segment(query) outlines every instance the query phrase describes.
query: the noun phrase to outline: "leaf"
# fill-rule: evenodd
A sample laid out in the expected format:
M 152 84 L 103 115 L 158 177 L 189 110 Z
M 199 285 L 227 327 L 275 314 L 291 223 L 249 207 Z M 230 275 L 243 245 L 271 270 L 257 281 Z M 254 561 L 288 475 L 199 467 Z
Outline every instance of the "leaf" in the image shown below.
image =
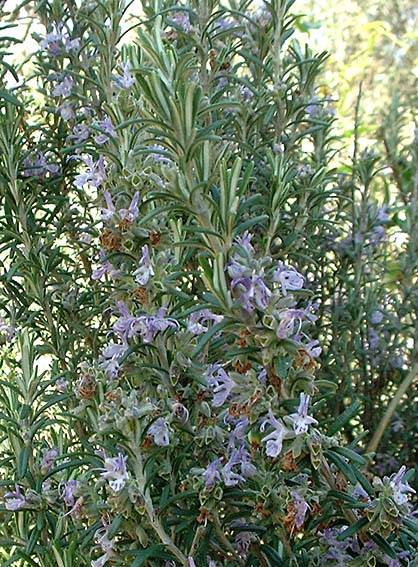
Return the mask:
M 349 537 L 353 536 L 354 535 L 359 531 L 366 525 L 368 524 L 368 522 L 367 518 L 361 518 L 361 519 L 354 523 L 353 525 L 346 529 L 337 536 L 337 540 L 339 541 L 343 541 Z
M 403 524 L 409 528 L 416 534 L 418 534 L 418 520 L 412 517 L 407 517 L 402 520 Z
M 263 545 L 259 547 L 270 561 L 271 559 L 273 567 L 274 566 L 281 567 L 285 565 L 285 564 L 282 558 L 277 551 L 270 546 L 268 545 Z
M 359 483 L 369 495 L 371 495 L 375 492 L 371 484 L 364 474 L 363 476 L 363 474 L 357 468 L 353 468 L 356 476 Z
M 192 353 L 193 358 L 197 357 L 202 351 L 206 344 L 211 340 L 213 336 L 220 332 L 223 329 L 234 324 L 231 322 L 226 321 L 222 321 L 212 326 L 212 327 L 207 333 L 202 334 L 195 348 Z
M 41 530 L 36 527 L 32 531 L 29 540 L 27 544 L 26 551 L 29 556 L 31 556 L 36 545 L 39 536 L 41 532 Z
M 171 555 L 164 551 L 164 545 L 154 545 L 144 550 L 137 552 L 132 553 L 136 559 L 129 565 L 132 567 L 140 567 L 145 564 L 146 561 L 151 558 L 157 558 L 163 560 L 168 560 L 173 559 Z
M 238 225 L 237 226 L 234 231 L 234 234 L 240 234 L 246 230 L 256 225 L 263 225 L 269 219 L 268 215 L 263 214 L 259 216 L 251 218 L 243 222 Z
M 0 98 L 4 99 L 15 106 L 20 107 L 22 106 L 22 103 L 13 95 L 9 92 L 5 90 L 0 90 Z
M 341 414 L 330 424 L 329 429 L 329 434 L 332 436 L 344 428 L 344 427 L 352 418 L 358 414 L 361 408 L 361 404 L 357 399 Z
M 17 561 L 23 559 L 27 562 L 25 566 L 26 567 L 30 565 L 34 566 L 35 567 L 39 567 L 39 564 L 37 563 L 28 555 L 22 551 L 18 551 L 4 563 L 3 562 L 2 567 L 10 567 L 14 565 Z
M 367 460 L 356 452 L 348 448 L 344 447 L 333 447 L 331 450 L 347 458 L 347 459 L 356 463 L 363 466 L 367 465 Z
M 18 458 L 17 467 L 17 475 L 19 479 L 25 477 L 27 471 L 29 459 L 31 454 L 31 447 L 27 446 L 25 446 L 21 451 Z
M 268 529 L 262 526 L 258 526 L 253 524 L 238 524 L 240 525 L 233 530 L 237 532 L 238 533 L 244 531 L 258 533 L 265 533 Z
M 195 497 L 198 493 L 197 492 L 193 490 L 188 490 L 190 491 L 181 492 L 167 499 L 166 500 L 165 502 L 160 504 L 159 510 L 159 514 L 160 514 L 170 506 L 176 502 L 183 500 L 185 498 L 191 498 Z
M 367 506 L 367 504 L 359 501 L 347 494 L 336 490 L 330 490 L 327 495 L 332 498 L 343 501 L 344 502 L 350 505 L 351 508 L 359 508 L 359 509 L 368 507 Z
M 392 558 L 394 559 L 398 558 L 396 553 L 387 541 L 387 540 L 380 535 L 376 533 L 370 535 L 371 539 L 388 555 Z
M 334 452 L 329 450 L 324 453 L 330 461 L 336 466 L 353 485 L 357 485 L 357 478 L 354 471 L 352 467 L 349 463 L 345 462 L 343 458 L 342 458 Z
M 118 514 L 113 520 L 110 526 L 108 533 L 108 537 L 109 539 L 113 539 L 116 535 L 122 523 L 123 519 L 123 518 L 122 514 Z

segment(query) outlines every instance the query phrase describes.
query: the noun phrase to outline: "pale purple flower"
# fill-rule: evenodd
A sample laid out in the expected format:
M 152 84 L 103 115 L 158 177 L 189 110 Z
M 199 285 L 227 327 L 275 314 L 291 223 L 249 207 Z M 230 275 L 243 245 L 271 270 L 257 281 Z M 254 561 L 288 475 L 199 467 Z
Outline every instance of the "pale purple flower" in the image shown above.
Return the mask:
M 100 366 L 105 372 L 108 377 L 112 380 L 117 378 L 119 372 L 120 366 L 120 362 L 123 357 L 126 353 L 129 347 L 124 341 L 122 344 L 115 343 L 111 343 L 106 346 L 103 350 L 100 357 Z
M 251 243 L 253 236 L 249 231 L 245 231 L 242 236 L 237 236 L 235 239 L 235 243 L 237 244 L 246 250 L 250 255 L 254 253 L 254 249 Z
M 208 309 L 204 309 L 202 310 L 196 311 L 191 314 L 187 322 L 187 330 L 194 335 L 199 335 L 204 333 L 208 331 L 208 327 L 204 324 L 212 320 L 215 324 L 223 321 L 223 316 L 214 314 Z
M 307 343 L 303 345 L 305 350 L 308 354 L 310 356 L 313 358 L 318 358 L 322 352 L 322 348 L 318 340 L 312 340 Z
M 27 504 L 26 498 L 21 489 L 18 485 L 15 485 L 15 491 L 6 493 L 4 497 L 4 504 L 6 509 L 10 511 L 17 511 L 25 507 Z
M 195 562 L 193 558 L 194 557 L 188 557 L 188 563 L 187 567 L 197 567 Z
M 322 113 L 322 107 L 321 103 L 316 96 L 311 101 L 306 107 L 306 111 L 308 115 L 312 117 L 316 117 Z
M 115 207 L 113 203 L 112 197 L 109 191 L 105 190 L 103 194 L 106 203 L 106 207 L 102 208 L 101 211 L 101 218 L 103 222 L 107 222 L 111 220 L 113 217 L 115 213 Z
M 256 306 L 261 310 L 265 310 L 267 307 L 271 296 L 271 292 L 266 285 L 261 274 L 254 273 L 250 276 L 247 276 L 235 278 L 231 281 L 231 287 L 239 302 L 245 311 L 250 312 L 254 310 Z M 233 266 L 232 271 L 237 267 Z
M 228 264 L 227 270 L 229 275 L 232 279 L 232 281 L 237 280 L 246 277 L 247 267 L 240 263 L 233 257 Z
M 270 22 L 272 17 L 270 12 L 267 8 L 266 4 L 264 2 L 260 3 L 259 3 L 254 13 L 254 19 L 259 26 L 263 27 L 267 27 Z
M 96 560 L 91 561 L 91 567 L 103 567 L 114 555 L 114 545 L 112 541 L 108 537 L 108 531 L 105 527 L 104 529 L 99 529 L 95 534 L 95 539 L 96 543 L 100 546 L 101 550 L 104 554 Z
M 277 142 L 273 144 L 272 149 L 275 154 L 283 154 L 285 150 L 285 148 L 284 144 L 280 142 Z
M 288 338 L 295 334 L 299 332 L 301 328 L 303 320 L 305 317 L 305 311 L 302 309 L 286 309 L 278 313 L 278 317 L 280 321 L 276 333 L 278 338 L 283 339 Z
M 209 388 L 212 390 L 213 396 L 212 406 L 219 407 L 225 403 L 231 393 L 232 389 L 236 386 L 236 384 L 219 364 L 212 364 L 207 370 L 205 374 Z
M 191 25 L 188 12 L 179 12 L 169 18 L 170 23 L 174 24 L 177 27 L 181 29 L 184 33 L 188 33 L 191 29 Z
M 124 487 L 129 477 L 126 466 L 127 457 L 120 452 L 116 458 L 106 457 L 104 461 L 104 472 L 100 475 L 107 480 L 112 491 L 116 492 L 120 492 Z
M 234 449 L 231 453 L 227 462 L 224 466 L 222 470 L 222 475 L 225 485 L 229 487 L 235 486 L 241 482 L 245 482 L 245 477 L 241 474 L 236 471 L 234 471 L 234 467 L 241 464 L 240 460 L 240 456 L 238 450 Z
M 292 267 L 284 265 L 281 261 L 273 275 L 273 281 L 280 283 L 283 295 L 287 295 L 287 291 L 294 291 L 302 289 L 304 285 L 305 280 L 303 276 Z
M 262 310 L 266 309 L 268 305 L 271 296 L 271 292 L 265 284 L 263 280 L 262 275 L 252 275 L 252 281 L 254 292 L 254 297 L 256 305 Z
M 105 274 L 109 275 L 109 277 L 113 278 L 117 276 L 120 272 L 116 270 L 115 269 L 113 265 L 107 260 L 105 260 L 101 263 L 102 264 L 92 271 L 92 279 L 94 280 L 98 280 L 102 278 Z
M 3 334 L 8 342 L 11 342 L 14 338 L 16 336 L 17 330 L 15 326 L 9 324 L 1 318 L 0 319 L 0 334 Z
M 168 446 L 170 441 L 168 427 L 165 418 L 159 418 L 149 427 L 148 432 L 153 438 L 154 443 L 159 446 Z
M 67 33 L 63 33 L 63 23 L 61 22 L 55 24 L 55 31 L 46 34 L 45 38 L 40 43 L 41 48 L 47 50 L 52 56 L 57 57 L 65 53 L 69 53 L 80 48 L 80 39 L 78 38 L 71 39 Z
M 249 422 L 248 418 L 242 417 L 235 421 L 234 428 L 229 434 L 228 449 L 235 448 L 238 440 L 240 447 L 245 438 Z
M 71 76 L 65 76 L 54 88 L 52 92 L 53 96 L 57 97 L 61 96 L 65 98 L 71 95 L 72 90 L 74 86 L 74 81 Z
M 24 168 L 23 175 L 26 177 L 32 177 L 41 178 L 45 177 L 47 173 L 51 173 L 53 175 L 59 173 L 60 168 L 58 164 L 51 164 L 47 162 L 47 158 L 43 153 L 39 152 L 31 155 L 25 158 L 24 163 Z
M 50 478 L 48 478 L 42 482 L 41 491 L 41 493 L 47 497 L 48 497 L 51 491 L 52 487 L 52 482 Z
M 45 474 L 49 472 L 54 466 L 55 462 L 59 455 L 58 449 L 54 447 L 50 449 L 49 449 L 44 452 L 41 464 L 41 470 L 43 474 Z
M 107 258 L 105 253 L 102 249 L 99 254 L 99 266 L 95 269 L 93 271 L 91 276 L 93 280 L 98 280 L 102 278 L 106 274 L 112 279 L 117 277 L 120 273 L 111 263 Z
M 64 378 L 61 377 L 56 380 L 55 385 L 56 388 L 59 393 L 64 393 L 67 391 L 68 385 L 68 381 Z
M 118 301 L 117 306 L 120 316 L 113 326 L 113 330 L 122 338 L 125 343 L 127 340 L 137 335 L 139 331 L 139 318 L 134 316 L 130 313 L 126 304 L 122 301 Z
M 247 556 L 251 544 L 253 539 L 251 532 L 245 531 L 241 531 L 235 536 L 235 540 L 234 544 L 237 551 L 240 556 Z
M 222 90 L 226 88 L 229 84 L 228 78 L 225 76 L 218 78 L 217 88 L 218 90 Z
M 73 140 L 75 144 L 80 144 L 87 140 L 90 134 L 90 130 L 88 126 L 84 124 L 78 124 L 73 127 L 72 134 L 68 136 L 68 140 Z
M 70 508 L 74 507 L 76 500 L 74 493 L 76 492 L 79 486 L 79 482 L 73 479 L 68 481 L 62 482 L 59 486 L 59 490 L 60 496 L 63 500 L 66 506 Z
M 210 463 L 206 468 L 203 473 L 203 477 L 205 482 L 205 489 L 210 490 L 215 486 L 216 482 L 221 480 L 221 476 L 219 471 L 219 467 L 221 463 L 221 459 L 216 459 Z
M 141 256 L 139 262 L 138 268 L 133 274 L 135 280 L 139 285 L 144 286 L 148 283 L 151 277 L 154 276 L 154 271 L 151 264 L 150 258 L 149 249 L 148 245 L 144 245 L 141 249 Z
M 376 310 L 372 312 L 370 316 L 370 322 L 374 325 L 376 325 L 382 322 L 384 316 L 382 312 L 380 310 Z
M 376 212 L 376 220 L 380 223 L 384 223 L 388 221 L 389 219 L 388 208 L 387 204 L 382 206 L 378 206 Z
M 97 127 L 102 131 L 96 135 L 94 139 L 97 144 L 101 145 L 106 143 L 110 138 L 115 138 L 116 134 L 110 117 L 106 116 L 105 118 L 97 123 Z
M 265 368 L 262 368 L 259 373 L 258 372 L 257 378 L 262 385 L 266 385 L 267 379 L 267 372 Z
M 257 474 L 257 470 L 255 466 L 251 462 L 251 456 L 249 452 L 243 444 L 237 449 L 236 448 L 235 458 L 238 462 L 236 463 L 239 464 L 241 474 L 244 478 L 244 479 L 253 477 Z
M 405 359 L 404 359 L 403 355 L 399 354 L 401 355 L 396 355 L 390 359 L 390 365 L 394 368 L 399 369 L 403 367 L 405 363 Z
M 297 171 L 298 176 L 302 178 L 305 178 L 313 175 L 314 171 L 312 167 L 308 164 L 302 164 L 298 166 Z
M 187 408 L 182 404 L 178 402 L 177 402 L 172 405 L 172 410 L 173 414 L 181 423 L 185 423 L 188 421 L 189 417 L 189 412 Z
M 308 415 L 308 409 L 310 400 L 310 396 L 304 393 L 300 393 L 300 400 L 297 412 L 292 414 L 288 416 L 292 423 L 294 431 L 296 435 L 307 433 L 309 426 L 314 424 L 318 424 L 317 420 L 312 417 Z
M 267 426 L 273 427 L 273 431 L 261 439 L 262 443 L 266 443 L 266 453 L 268 457 L 275 458 L 282 452 L 283 441 L 288 434 L 288 430 L 281 421 L 277 420 L 274 416 L 271 410 L 269 410 L 267 418 L 261 423 L 260 430 L 262 432 L 264 432 Z
M 82 173 L 77 175 L 74 180 L 74 184 L 78 189 L 82 189 L 85 185 L 89 183 L 93 187 L 98 188 L 106 179 L 105 165 L 103 156 L 100 156 L 96 162 L 94 162 L 91 156 L 87 155 L 79 158 L 86 166 L 86 171 Z
M 368 331 L 368 341 L 370 350 L 374 351 L 378 349 L 379 343 L 379 336 L 375 329 L 371 328 Z
M 67 100 L 63 104 L 58 107 L 58 112 L 62 119 L 68 121 L 74 118 L 75 116 L 72 106 Z
M 295 506 L 296 513 L 295 516 L 295 524 L 298 530 L 303 526 L 305 519 L 306 514 L 309 509 L 309 506 L 305 499 L 296 491 L 292 491 L 292 499 Z
M 345 530 L 347 526 L 343 526 L 339 529 L 333 528 L 326 528 L 323 533 L 321 538 L 323 543 L 328 546 L 328 550 L 325 555 L 325 559 L 335 561 L 336 561 L 335 566 L 345 567 L 353 558 L 347 552 L 348 548 L 352 545 L 352 540 L 348 538 L 342 541 L 338 541 L 337 537 L 341 532 Z
M 216 24 L 217 28 L 223 30 L 227 30 L 233 27 L 236 22 L 235 20 L 226 18 L 218 18 L 214 23 Z
M 164 331 L 169 328 L 178 328 L 179 326 L 178 322 L 170 318 L 165 318 L 166 309 L 161 307 L 155 316 L 147 315 L 138 317 L 138 328 L 142 338 L 145 343 L 151 343 L 154 339 L 157 333 L 161 331 Z
M 401 417 L 397 415 L 395 415 L 392 422 L 391 428 L 393 432 L 398 433 L 401 431 L 403 431 L 405 428 L 405 424 Z
M 56 57 L 60 55 L 62 51 L 62 46 L 61 44 L 62 40 L 62 36 L 59 32 L 57 33 L 52 32 L 45 35 L 45 37 L 40 43 L 41 48 L 47 50 L 52 55 Z
M 80 242 L 84 244 L 89 245 L 92 243 L 92 239 L 93 241 L 92 235 L 87 232 L 81 232 L 79 236 L 79 242 Z
M 245 85 L 241 85 L 240 88 L 240 94 L 242 98 L 245 102 L 248 102 L 253 99 L 254 95 L 254 93 L 249 87 Z
M 149 155 L 150 158 L 157 163 L 166 164 L 170 164 L 172 163 L 171 159 L 166 156 L 166 152 L 165 148 L 161 145 L 157 144 L 153 145 L 151 145 L 147 148 L 152 151 Z
M 360 484 L 357 484 L 354 488 L 351 494 L 354 498 L 361 500 L 370 500 L 368 493 L 365 490 Z
M 66 52 L 69 53 L 69 52 L 78 50 L 80 46 L 80 39 L 78 38 L 70 39 L 69 37 L 65 37 L 64 40 L 64 47 Z
M 122 75 L 117 75 L 114 79 L 114 83 L 117 88 L 122 89 L 128 89 L 134 85 L 135 81 L 130 71 L 130 67 L 128 62 L 122 63 Z
M 120 209 L 119 214 L 122 219 L 128 222 L 132 223 L 138 217 L 139 211 L 138 206 L 140 198 L 139 192 L 136 192 L 133 197 L 128 209 Z
M 384 226 L 378 225 L 373 228 L 370 234 L 369 239 L 370 243 L 372 246 L 376 246 L 382 242 L 385 238 L 386 235 Z
M 398 473 L 394 474 L 390 477 L 390 481 L 389 484 L 392 489 L 393 493 L 393 499 L 397 505 L 401 506 L 408 503 L 408 494 L 411 493 L 415 494 L 415 490 L 406 482 L 402 482 L 404 477 L 406 473 L 406 466 L 402 466 Z

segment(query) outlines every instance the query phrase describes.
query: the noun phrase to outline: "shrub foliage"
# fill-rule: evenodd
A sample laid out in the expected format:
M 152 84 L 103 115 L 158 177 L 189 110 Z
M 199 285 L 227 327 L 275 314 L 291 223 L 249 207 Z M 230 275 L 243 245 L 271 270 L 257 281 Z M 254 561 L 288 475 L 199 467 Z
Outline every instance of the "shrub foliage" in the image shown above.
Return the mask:
M 19 48 L 8 34 L 16 14 L 4 14 L 0 100 L 1 262 L 0 497 L 0 554 L 3 566 L 262 566 L 413 565 L 418 523 L 413 513 L 413 468 L 416 407 L 402 396 L 412 390 L 417 370 L 417 255 L 418 187 L 416 148 L 408 140 L 409 102 L 395 99 L 381 128 L 382 155 L 362 148 L 357 123 L 352 163 L 340 164 L 331 97 L 322 95 L 319 77 L 327 54 L 316 54 L 293 38 L 299 20 L 292 0 L 266 2 L 195 0 L 182 4 L 164 0 L 142 1 L 137 16 L 128 19 L 130 5 L 121 0 L 76 2 L 35 1 L 27 8 L 39 49 L 18 69 L 9 64 L 6 50 Z

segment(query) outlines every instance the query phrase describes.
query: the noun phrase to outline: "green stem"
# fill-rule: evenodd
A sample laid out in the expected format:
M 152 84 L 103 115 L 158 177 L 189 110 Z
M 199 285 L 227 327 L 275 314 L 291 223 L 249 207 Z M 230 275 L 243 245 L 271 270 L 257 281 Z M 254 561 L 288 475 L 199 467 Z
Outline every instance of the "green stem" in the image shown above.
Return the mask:
M 367 452 L 375 452 L 379 445 L 383 435 L 398 405 L 412 383 L 418 375 L 418 362 L 412 368 L 400 385 L 395 395 L 392 399 L 375 432 L 367 448 Z
M 142 458 L 138 452 L 138 448 L 131 443 L 130 448 L 135 459 L 135 474 L 142 497 L 144 501 L 144 507 L 151 525 L 160 540 L 167 548 L 181 563 L 185 567 L 189 565 L 187 557 L 182 552 L 175 544 L 171 537 L 168 535 L 160 521 L 154 508 L 151 496 L 147 487 L 146 489 L 146 480 L 143 468 Z

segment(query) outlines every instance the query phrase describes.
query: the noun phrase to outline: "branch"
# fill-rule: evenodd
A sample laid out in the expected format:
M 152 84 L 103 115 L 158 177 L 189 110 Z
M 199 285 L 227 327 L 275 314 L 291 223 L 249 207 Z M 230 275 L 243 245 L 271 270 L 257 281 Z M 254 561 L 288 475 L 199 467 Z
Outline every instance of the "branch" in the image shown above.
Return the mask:
M 399 403 L 414 380 L 418 375 L 418 363 L 416 363 L 409 372 L 404 380 L 399 387 L 398 390 L 390 403 L 377 428 L 367 448 L 367 452 L 375 452 L 379 445 L 382 437 Z

